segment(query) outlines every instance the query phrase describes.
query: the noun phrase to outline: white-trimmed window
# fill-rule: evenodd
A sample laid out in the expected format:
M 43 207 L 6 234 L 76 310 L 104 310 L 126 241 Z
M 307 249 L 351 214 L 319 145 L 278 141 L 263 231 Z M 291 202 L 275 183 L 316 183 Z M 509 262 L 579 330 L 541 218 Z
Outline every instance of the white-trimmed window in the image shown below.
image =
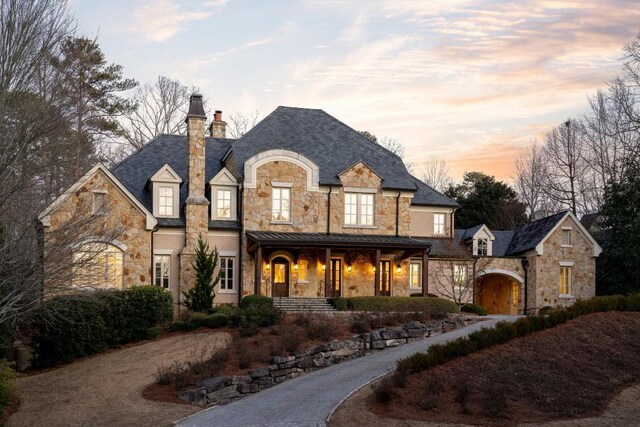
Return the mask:
M 444 213 L 434 213 L 434 235 L 444 235 L 445 233 L 445 226 L 446 214 Z
M 272 189 L 272 221 L 281 222 L 290 222 L 290 208 L 291 192 L 291 188 L 285 187 L 275 187 L 275 185 Z
M 165 289 L 170 289 L 170 255 L 154 255 L 154 285 L 163 287 Z
M 348 226 L 361 226 L 370 227 L 374 226 L 374 194 L 370 193 L 359 193 L 345 192 L 345 216 L 344 223 Z
M 108 243 L 100 242 L 92 242 L 81 245 L 73 254 L 73 270 L 72 285 L 75 287 L 93 289 L 122 289 L 123 285 L 123 272 L 124 252 L 119 248 Z
M 572 237 L 571 232 L 573 231 L 569 228 L 563 228 L 562 231 L 562 239 L 561 246 L 568 247 L 572 246 Z
M 234 289 L 235 262 L 235 257 L 230 257 L 220 256 L 220 291 L 233 291 Z
M 487 256 L 488 254 L 488 239 L 484 238 L 479 238 L 477 241 L 477 255 L 482 256 Z
M 229 189 L 216 189 L 216 219 L 231 219 L 231 197 L 232 191 Z
M 566 265 L 561 265 L 559 272 L 559 293 L 561 297 L 567 297 L 572 295 L 572 266 Z
M 164 186 L 160 185 L 158 188 L 158 216 L 165 216 L 169 217 L 174 216 L 174 188 L 171 186 Z
M 409 284 L 410 288 L 414 289 L 418 289 L 422 288 L 422 262 L 412 261 L 410 263 L 409 280 Z
M 104 215 L 106 212 L 106 191 L 93 191 L 93 207 L 92 211 L 93 215 Z

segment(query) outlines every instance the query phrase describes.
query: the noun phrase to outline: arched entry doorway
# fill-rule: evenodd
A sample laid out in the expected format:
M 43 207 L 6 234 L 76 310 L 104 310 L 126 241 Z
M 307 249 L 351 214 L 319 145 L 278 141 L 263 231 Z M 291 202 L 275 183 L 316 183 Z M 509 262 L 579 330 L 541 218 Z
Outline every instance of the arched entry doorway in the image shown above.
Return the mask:
M 271 273 L 272 293 L 272 297 L 289 297 L 289 272 L 290 262 L 282 256 L 276 256 L 271 261 Z
M 515 315 L 521 313 L 522 299 L 522 285 L 524 281 L 520 276 L 507 270 L 488 270 L 479 274 L 476 290 L 476 302 L 480 305 L 485 308 L 488 314 L 504 314 Z

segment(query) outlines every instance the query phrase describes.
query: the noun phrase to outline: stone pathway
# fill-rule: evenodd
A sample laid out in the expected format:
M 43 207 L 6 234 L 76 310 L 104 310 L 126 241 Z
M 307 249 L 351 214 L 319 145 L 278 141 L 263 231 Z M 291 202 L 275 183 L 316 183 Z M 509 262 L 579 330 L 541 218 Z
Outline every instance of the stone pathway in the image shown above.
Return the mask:
M 485 321 L 476 323 L 451 332 L 383 351 L 304 375 L 227 405 L 210 408 L 178 421 L 177 425 L 183 427 L 210 426 L 224 427 L 255 426 L 326 426 L 325 422 L 332 412 L 348 397 L 360 388 L 394 369 L 397 360 L 407 357 L 419 351 L 425 351 L 432 345 L 446 342 L 468 334 L 481 328 L 494 326 L 499 320 L 515 320 L 517 316 L 491 316 Z

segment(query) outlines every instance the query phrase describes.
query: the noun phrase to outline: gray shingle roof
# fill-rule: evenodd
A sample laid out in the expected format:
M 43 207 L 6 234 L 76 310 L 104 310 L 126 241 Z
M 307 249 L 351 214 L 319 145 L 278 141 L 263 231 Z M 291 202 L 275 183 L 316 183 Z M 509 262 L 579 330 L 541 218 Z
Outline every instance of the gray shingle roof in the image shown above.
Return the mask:
M 502 257 L 507 255 L 507 250 L 516 231 L 511 230 L 509 231 L 492 231 L 492 232 L 496 238 L 492 244 L 492 252 L 493 256 Z
M 383 235 L 338 234 L 306 233 L 262 231 L 247 231 L 247 235 L 249 239 L 254 240 L 266 245 L 274 245 L 279 244 L 287 246 L 292 245 L 298 245 L 304 247 L 323 247 L 327 246 L 340 247 L 353 247 L 370 248 L 375 247 L 424 249 L 429 247 L 429 243 L 424 240 L 401 236 Z
M 452 207 L 459 207 L 459 204 L 431 187 L 414 176 L 412 176 L 414 183 L 418 190 L 415 194 L 411 202 L 412 205 L 432 205 Z
M 369 140 L 350 127 L 321 110 L 287 107 L 280 106 L 232 145 L 234 156 L 226 161 L 235 163 L 235 172 L 240 176 L 244 173 L 242 166 L 246 160 L 258 153 L 272 149 L 285 149 L 300 153 L 319 165 L 320 185 L 340 185 L 338 175 L 359 161 L 363 161 L 382 177 L 382 188 L 415 191 L 416 187 L 411 176 L 400 158 L 383 147 Z
M 513 237 L 506 252 L 509 255 L 514 255 L 534 249 L 540 242 L 555 226 L 567 213 L 567 211 L 562 211 L 555 214 L 524 225 L 516 229 Z
M 168 164 L 180 177 L 183 181 L 180 188 L 180 217 L 176 219 L 158 218 L 159 225 L 170 226 L 180 226 L 184 224 L 184 213 L 182 208 L 186 199 L 188 185 L 187 137 L 183 135 L 170 135 L 162 134 L 152 140 L 142 148 L 125 159 L 111 170 L 114 176 L 152 213 L 152 197 L 150 189 L 147 185 L 150 179 L 164 164 Z M 218 174 L 222 168 L 221 159 L 231 146 L 232 139 L 220 139 L 206 138 L 206 148 L 205 152 L 206 160 L 205 183 Z

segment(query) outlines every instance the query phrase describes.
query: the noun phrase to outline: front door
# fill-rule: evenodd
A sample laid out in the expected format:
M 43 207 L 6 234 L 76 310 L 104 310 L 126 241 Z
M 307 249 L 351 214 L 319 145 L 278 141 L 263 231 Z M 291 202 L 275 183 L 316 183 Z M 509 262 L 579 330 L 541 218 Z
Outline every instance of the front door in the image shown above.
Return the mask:
M 272 275 L 271 279 L 272 281 L 272 297 L 289 297 L 289 262 L 285 258 L 277 257 L 272 260 L 272 269 L 271 267 Z
M 330 273 L 331 279 L 331 297 L 334 298 L 340 297 L 341 291 L 341 273 L 342 275 L 341 260 L 339 259 L 331 259 L 331 269 Z
M 391 262 L 388 260 L 384 260 L 380 262 L 380 283 L 379 296 L 390 296 L 391 278 Z

